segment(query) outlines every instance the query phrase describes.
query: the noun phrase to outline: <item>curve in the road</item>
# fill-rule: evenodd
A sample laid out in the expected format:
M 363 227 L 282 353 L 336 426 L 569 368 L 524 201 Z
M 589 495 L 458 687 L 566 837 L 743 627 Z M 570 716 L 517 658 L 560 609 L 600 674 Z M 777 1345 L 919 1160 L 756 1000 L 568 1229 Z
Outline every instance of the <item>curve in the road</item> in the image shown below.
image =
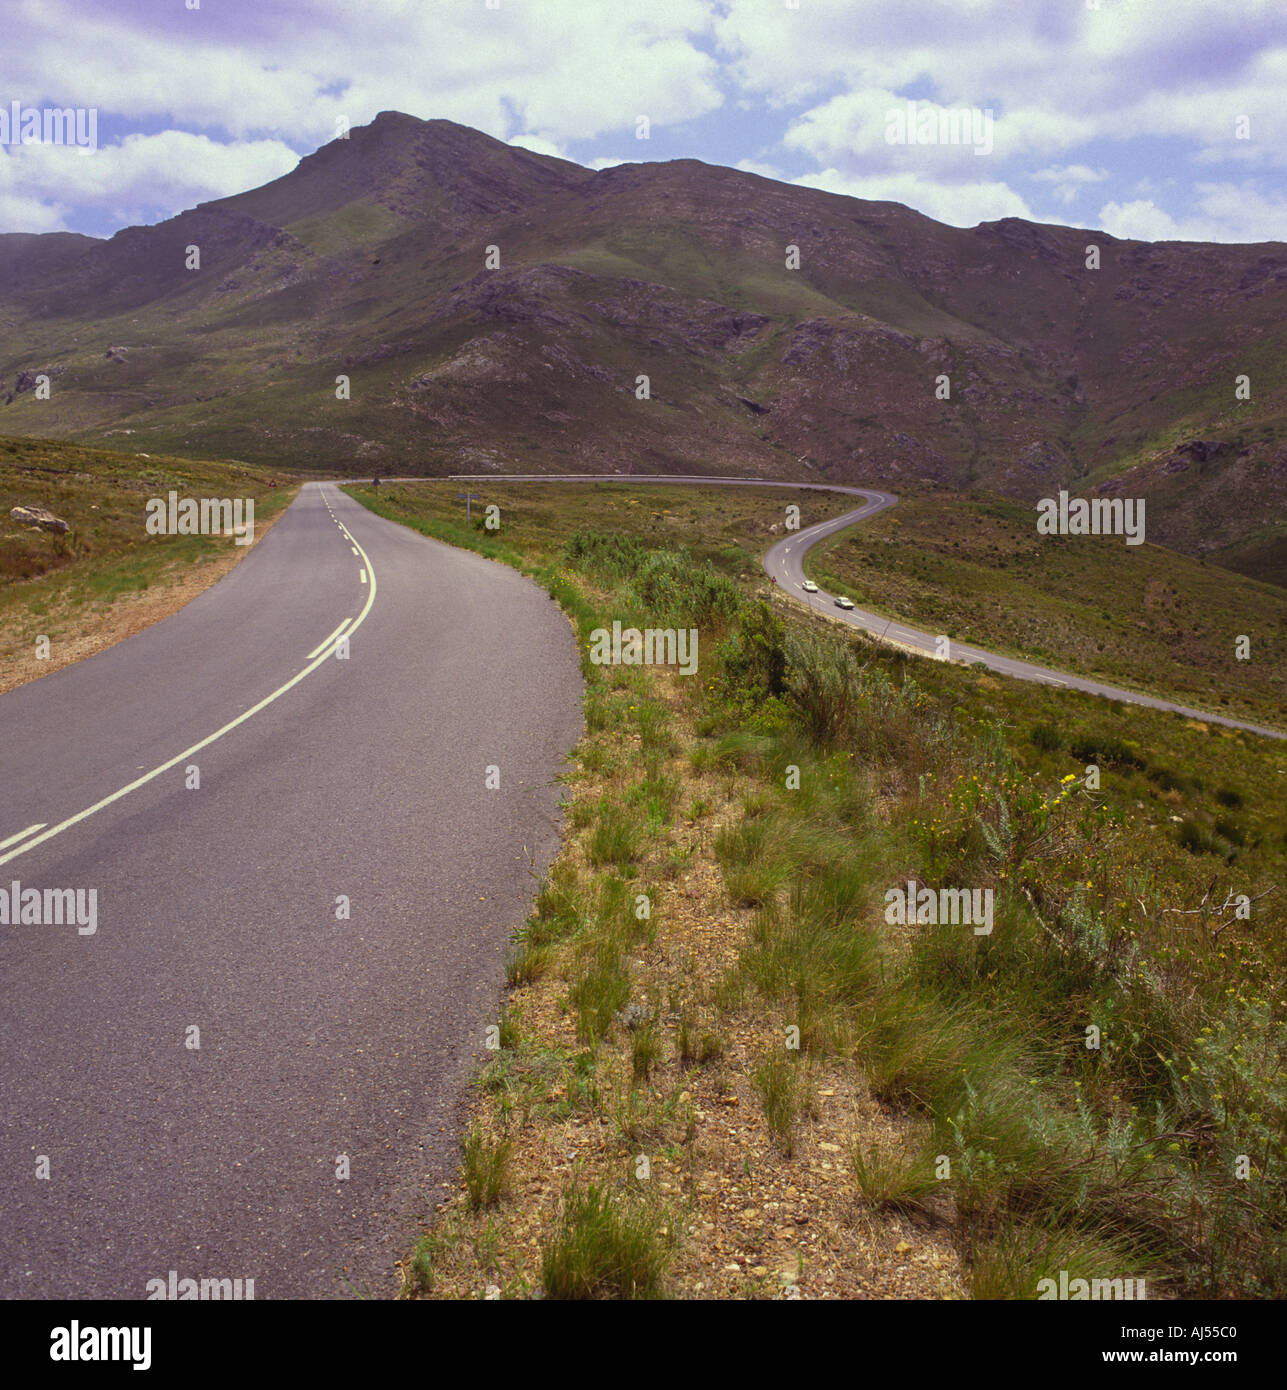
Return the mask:
M 1 842 L 0 847 L 9 851 L 0 855 L 0 867 L 83 821 L 189 759 L 247 721 L 291 690 L 330 658 L 343 638 L 352 636 L 362 626 L 374 603 L 377 590 L 375 571 L 369 557 L 341 521 L 336 517 L 329 501 L 323 494 L 328 511 L 356 555 L 360 556 L 364 566 L 359 572 L 360 583 L 367 588 L 366 602 L 355 619 L 346 619 L 318 646 L 309 653 L 304 667 L 286 682 L 213 732 L 172 757 L 87 807 L 49 828 L 38 824 Z M 42 830 L 39 835 L 31 835 L 33 830 Z
M 794 584 L 807 602 L 814 597 L 803 590 L 805 578 L 803 563 L 807 552 L 827 538 L 898 503 L 898 495 L 878 490 L 843 485 L 694 475 L 570 474 L 510 474 L 502 475 L 451 475 L 450 481 L 469 482 L 607 482 L 628 484 L 674 484 L 752 486 L 833 492 L 866 498 L 865 505 L 785 537 L 772 546 L 761 561 L 768 576 L 789 593 Z M 980 666 L 1015 678 L 1135 704 L 1278 739 L 1287 738 L 1283 731 L 1217 714 L 999 654 L 952 639 L 949 650 L 953 659 Z M 879 638 L 936 658 L 942 644 L 942 637 L 856 607 L 846 610 L 834 606 L 828 615 Z M 823 602 L 832 597 L 820 589 L 816 597 Z
M 218 582 L 170 616 L 122 642 L 0 695 L 0 854 L 19 849 L 0 930 L 0 1298 L 146 1298 L 155 1279 L 254 1279 L 256 1299 L 385 1295 L 397 1288 L 397 1261 L 457 1170 L 464 1098 L 500 1006 L 507 946 L 561 840 L 561 771 L 582 730 L 582 684 L 574 631 L 544 590 L 513 570 L 376 516 L 327 483 L 308 483 L 265 538 Z

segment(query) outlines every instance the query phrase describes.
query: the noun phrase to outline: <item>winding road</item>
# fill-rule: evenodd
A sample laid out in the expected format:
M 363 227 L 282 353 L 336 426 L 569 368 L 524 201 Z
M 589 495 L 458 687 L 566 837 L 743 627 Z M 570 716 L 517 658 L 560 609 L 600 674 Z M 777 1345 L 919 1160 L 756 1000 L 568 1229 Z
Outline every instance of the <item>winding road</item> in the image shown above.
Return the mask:
M 514 571 L 377 517 L 329 484 L 308 484 L 269 533 L 227 576 L 171 617 L 103 652 L 0 696 L 0 887 L 95 891 L 96 926 L 0 924 L 0 1297 L 143 1298 L 151 1278 L 254 1279 L 255 1299 L 387 1294 L 414 1227 L 456 1173 L 460 1096 L 497 1014 L 508 935 L 527 915 L 536 880 L 560 842 L 558 774 L 581 732 L 579 654 L 568 622 L 546 593 Z
M 815 595 L 804 591 L 804 559 L 809 550 L 829 537 L 896 504 L 899 498 L 893 493 L 842 485 L 692 475 L 570 474 L 521 475 L 452 475 L 451 482 L 610 482 L 630 485 L 651 484 L 715 485 L 822 491 L 852 495 L 867 499 L 862 506 L 784 537 L 770 548 L 762 560 L 764 571 L 789 594 L 830 617 L 924 655 L 937 656 L 941 637 L 857 607 L 848 610 L 837 607 L 833 597 L 820 590 Z M 1278 739 L 1287 738 L 1287 732 L 1198 709 L 999 654 L 952 639 L 949 650 L 950 658 L 1020 679 L 1183 715 L 1188 718 L 1223 725 Z
M 0 939 L 0 1297 L 143 1298 L 152 1279 L 253 1279 L 256 1299 L 384 1294 L 413 1226 L 455 1174 L 460 1099 L 500 1002 L 504 949 L 560 839 L 558 775 L 581 730 L 579 656 L 570 626 L 546 594 L 516 572 L 373 515 L 330 483 L 308 483 L 272 530 L 224 579 L 168 619 L 99 654 L 0 696 L 0 890 L 7 899 Z M 895 495 L 869 489 L 742 479 L 621 475 L 507 475 L 504 481 L 728 484 L 853 493 L 863 505 L 778 541 L 763 565 L 785 590 L 872 634 L 933 654 L 935 635 L 802 593 L 804 554 L 821 540 L 897 502 Z M 1282 737 L 1273 731 L 953 643 L 953 655 L 1013 675 Z M 63 888 L 95 904 L 92 922 L 11 920 L 33 887 L 40 915 Z

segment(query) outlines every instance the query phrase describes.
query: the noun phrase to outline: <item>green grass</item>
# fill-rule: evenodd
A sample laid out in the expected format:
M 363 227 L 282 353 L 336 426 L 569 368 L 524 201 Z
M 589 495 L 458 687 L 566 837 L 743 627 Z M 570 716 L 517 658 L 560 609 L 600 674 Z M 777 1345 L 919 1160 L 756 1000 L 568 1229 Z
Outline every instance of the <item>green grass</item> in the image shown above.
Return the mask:
M 801 1119 L 810 1112 L 805 1065 L 789 1052 L 782 1050 L 771 1052 L 754 1071 L 752 1079 L 761 1102 L 770 1133 L 785 1155 L 789 1158 L 794 1154 L 798 1140 L 797 1130 Z
M 506 957 L 505 970 L 507 984 L 513 987 L 530 984 L 547 974 L 551 965 L 551 953 L 548 947 L 529 940 L 519 940 L 513 943 Z
M 1287 729 L 1287 591 L 1155 545 L 1127 546 L 1121 537 L 1039 537 L 1034 507 L 986 494 L 907 496 L 894 508 L 811 551 L 806 567 L 811 576 L 831 592 L 847 594 L 861 605 L 937 633 L 1237 718 Z M 1238 660 L 1234 644 L 1239 634 L 1251 637 L 1250 660 Z
M 168 496 L 170 489 L 190 497 L 238 497 L 254 499 L 256 528 L 266 525 L 296 495 L 292 478 L 245 465 L 123 453 L 56 442 L 0 438 L 0 648 L 7 657 L 24 644 L 47 616 L 55 625 L 50 637 L 75 634 L 116 599 L 157 586 L 218 555 L 245 552 L 228 540 L 202 536 L 151 536 L 145 530 L 148 498 Z M 20 527 L 8 518 L 11 507 L 38 504 L 66 520 L 71 528 L 64 536 Z
M 768 1052 L 753 1075 L 771 1134 L 784 1153 L 797 1151 L 809 1098 L 802 1070 L 815 1062 L 844 1067 L 927 1136 L 897 1158 L 869 1147 L 852 1157 L 856 1187 L 868 1203 L 910 1211 L 925 1203 L 950 1227 L 979 1297 L 1035 1297 L 1037 1280 L 1063 1267 L 1083 1278 L 1147 1277 L 1157 1296 L 1280 1296 L 1287 1288 L 1281 1232 L 1287 1222 L 1287 817 L 1283 813 L 1287 749 L 1257 736 L 897 653 L 748 597 L 724 613 L 722 587 L 701 582 L 690 593 L 718 595 L 710 660 L 676 705 L 654 717 L 647 682 L 591 668 L 586 720 L 639 764 L 622 797 L 590 800 L 585 824 L 600 863 L 557 873 L 542 891 L 526 940 L 570 941 L 575 963 L 567 1001 L 593 1058 L 631 995 L 630 956 L 643 935 L 628 906 L 679 827 L 665 816 L 665 749 L 684 744 L 689 771 L 734 811 L 709 833 L 731 900 L 749 911 L 740 959 L 680 1021 L 675 1058 L 681 1067 L 720 1062 L 725 1018 L 757 1004 L 799 1032 L 801 1053 Z M 652 601 L 675 609 L 664 585 L 685 573 L 666 527 L 635 524 L 624 540 L 584 535 L 594 503 L 585 497 L 562 517 L 506 530 L 506 543 L 565 600 L 582 642 L 612 612 L 637 601 L 640 575 L 663 578 Z M 885 889 L 907 881 L 992 890 L 994 933 L 978 937 L 967 927 L 890 927 L 883 912 Z M 613 1113 L 622 1134 L 649 1130 L 637 1085 Z M 625 1044 L 636 1084 L 661 1065 L 637 1031 Z M 720 575 L 725 544 L 688 547 Z M 595 1068 L 574 1074 L 589 1096 Z M 1252 900 L 1249 917 L 1235 913 L 1238 893 Z M 602 1202 L 587 1209 L 587 1228 L 603 1218 Z
M 564 1300 L 627 1299 L 655 1299 L 662 1296 L 664 1275 L 672 1257 L 672 1241 L 664 1232 L 665 1216 L 641 1202 L 616 1195 L 591 1183 L 584 1188 L 574 1188 L 565 1194 L 559 1228 L 542 1253 L 542 1281 L 546 1298 Z
M 1139 1252 L 1102 1236 L 1062 1226 L 1044 1226 L 1010 1219 L 973 1247 L 970 1271 L 972 1297 L 977 1300 L 1031 1300 L 1038 1297 L 1041 1280 L 1052 1279 L 1057 1289 L 1061 1273 L 1066 1273 L 1069 1280 L 1144 1278 L 1145 1296 L 1149 1296 L 1151 1266 L 1140 1261 Z
M 788 634 L 787 690 L 811 734 L 815 753 L 802 752 L 790 717 L 758 765 L 776 801 L 725 833 L 722 844 L 769 844 L 810 828 L 816 852 L 782 851 L 786 880 L 754 921 L 742 968 L 752 985 L 799 1021 L 805 1050 L 854 1058 L 878 1099 L 926 1117 L 952 1166 L 951 1191 L 965 1251 L 981 1250 L 978 1287 L 1032 1297 L 1033 1258 L 1017 1259 L 995 1233 L 1039 1214 L 1050 1251 L 1100 1252 L 1096 1278 L 1163 1268 L 1171 1287 L 1198 1293 L 1281 1289 L 1281 1260 L 1270 1232 L 1283 1220 L 1283 1132 L 1287 1122 L 1283 904 L 1284 818 L 1274 805 L 1287 764 L 1279 747 L 1243 734 L 1209 733 L 1073 698 L 1052 718 L 1047 693 L 865 650 L 857 660 L 836 636 L 793 645 Z M 881 888 L 912 875 L 929 884 L 990 884 L 998 898 L 993 937 L 951 927 L 892 932 L 882 923 Z M 850 791 L 832 769 L 835 749 L 861 750 L 883 787 L 889 818 L 827 851 L 826 826 L 853 824 Z M 1221 903 L 1234 880 L 1264 892 L 1255 929 L 1239 929 Z M 788 1133 L 782 1065 L 758 1079 L 775 1132 Z M 769 772 L 787 756 L 800 763 L 802 802 Z M 868 1159 L 859 1183 L 877 1196 L 898 1185 Z M 1081 1046 L 1085 1024 L 1096 1021 L 1108 1042 L 1092 1053 Z M 1086 757 L 1102 762 L 1099 791 L 1083 788 Z M 1235 1180 L 1237 1153 L 1247 1154 L 1257 1176 Z
M 496 1206 L 507 1191 L 509 1182 L 509 1166 L 513 1150 L 512 1141 L 507 1138 L 492 1138 L 475 1126 L 468 1131 L 463 1142 L 463 1157 L 462 1168 L 471 1210 L 477 1211 Z
M 592 1045 L 605 1035 L 612 1026 L 614 1015 L 624 1008 L 629 999 L 630 981 L 620 947 L 613 939 L 594 940 L 588 950 L 579 975 L 570 988 L 569 1001 L 576 1013 L 578 1038 Z
M 681 1019 L 678 1037 L 678 1056 L 682 1067 L 708 1066 L 719 1061 L 725 1054 L 727 1043 L 718 1033 L 709 1030 L 701 1031 L 693 1020 L 686 1013 Z
M 789 505 L 800 505 L 803 526 L 849 511 L 851 499 L 824 493 L 802 494 L 792 489 L 709 487 L 624 482 L 591 486 L 548 483 L 523 485 L 499 479 L 468 484 L 483 500 L 474 503 L 473 526 L 465 525 L 464 504 L 453 495 L 466 489 L 459 483 L 398 478 L 386 481 L 377 491 L 367 486 L 346 488 L 370 509 L 430 536 L 534 569 L 561 560 L 577 533 L 600 532 L 613 538 L 602 543 L 633 563 L 658 547 L 684 551 L 693 563 L 708 563 L 719 575 L 757 580 L 761 570 L 755 556 L 771 541 L 770 525 L 782 523 Z M 503 530 L 497 535 L 484 530 L 481 509 L 492 502 L 499 507 Z M 605 559 L 578 572 L 613 578 L 611 562 Z M 595 544 L 584 534 L 579 545 Z
M 426 1293 L 432 1292 L 435 1286 L 437 1265 L 444 1251 L 442 1241 L 436 1233 L 426 1233 L 419 1238 L 412 1253 L 410 1264 L 411 1270 L 410 1281 L 415 1290 Z
M 656 1025 L 649 1020 L 640 1024 L 632 1033 L 631 1048 L 632 1078 L 636 1084 L 646 1082 L 662 1056 L 662 1044 Z
M 902 1149 L 867 1147 L 855 1143 L 851 1149 L 850 1162 L 855 1180 L 864 1200 L 872 1206 L 910 1213 L 932 1210 L 932 1199 L 938 1188 L 939 1180 L 936 1176 L 937 1155 L 928 1149 Z
M 589 845 L 589 856 L 594 865 L 628 865 L 637 857 L 642 842 L 639 818 L 628 809 L 605 799 L 600 805 L 597 823 Z

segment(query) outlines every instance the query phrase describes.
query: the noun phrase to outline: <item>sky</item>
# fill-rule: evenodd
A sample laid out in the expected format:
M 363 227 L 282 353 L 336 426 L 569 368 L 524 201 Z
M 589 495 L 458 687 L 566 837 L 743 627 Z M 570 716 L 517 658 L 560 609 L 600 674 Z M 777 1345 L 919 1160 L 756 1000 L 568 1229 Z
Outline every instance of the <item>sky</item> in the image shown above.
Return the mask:
M 857 197 L 896 201 L 956 227 L 1011 216 L 1097 229 L 1135 240 L 1269 241 L 1287 238 L 1287 0 L 4 0 L 0 85 L 0 232 L 77 231 L 101 237 L 285 175 L 303 155 L 386 109 L 460 122 L 517 145 L 595 167 L 690 157 Z M 81 112 L 80 144 L 22 140 L 23 121 L 52 108 Z

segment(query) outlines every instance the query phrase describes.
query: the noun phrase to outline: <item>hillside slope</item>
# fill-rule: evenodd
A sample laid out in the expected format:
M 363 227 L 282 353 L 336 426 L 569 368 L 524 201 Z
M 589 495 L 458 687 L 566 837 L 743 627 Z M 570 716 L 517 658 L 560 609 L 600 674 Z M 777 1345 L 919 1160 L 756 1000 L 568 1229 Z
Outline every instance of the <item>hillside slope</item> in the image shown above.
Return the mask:
M 385 113 L 268 185 L 99 242 L 67 235 L 0 237 L 0 426 L 6 433 L 75 438 L 305 467 L 430 474 L 485 470 L 686 471 L 992 489 L 1027 501 L 1068 489 L 1122 491 L 1149 499 L 1149 539 L 1283 582 L 1287 509 L 1287 400 L 1281 370 L 1287 339 L 1287 247 L 1120 242 L 1104 233 L 1006 220 L 962 231 L 895 204 L 860 201 L 686 160 L 591 170 L 509 146 L 455 124 Z M 36 400 L 37 372 L 50 374 L 52 398 Z M 1250 400 L 1235 400 L 1235 377 L 1250 377 Z M 350 377 L 351 400 L 336 400 L 337 376 Z M 951 399 L 935 399 L 938 376 L 950 378 Z M 1101 269 L 1085 268 L 1089 245 L 1100 247 Z M 651 399 L 637 398 L 638 376 L 650 378 Z M 787 247 L 799 247 L 800 269 L 787 269 Z M 499 248 L 499 268 L 485 269 L 488 246 Z M 200 270 L 187 269 L 190 246 L 200 248 Z

